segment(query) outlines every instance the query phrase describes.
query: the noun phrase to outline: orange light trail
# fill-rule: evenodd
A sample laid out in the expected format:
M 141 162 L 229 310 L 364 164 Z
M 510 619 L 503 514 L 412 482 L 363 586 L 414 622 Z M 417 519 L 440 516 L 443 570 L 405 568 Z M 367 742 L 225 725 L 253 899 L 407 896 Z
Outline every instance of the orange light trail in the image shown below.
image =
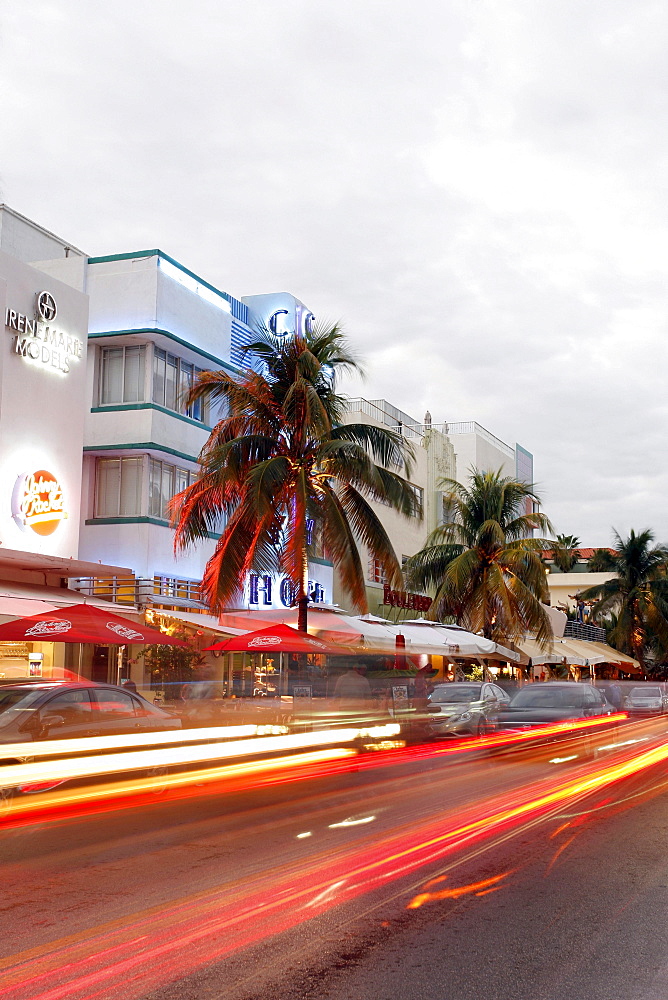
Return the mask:
M 482 895 L 481 890 L 493 891 L 488 887 L 502 888 L 495 884 L 502 881 L 512 874 L 512 870 L 493 877 L 463 886 L 444 889 L 436 892 L 425 892 L 417 895 L 407 905 L 406 909 L 416 909 L 428 902 L 446 899 L 457 899 L 469 894 Z
M 66 788 L 13 799 L 11 810 L 0 817 L 0 826 L 16 825 L 32 815 L 40 821 L 68 810 L 78 815 L 123 808 L 131 800 L 143 799 L 142 804 L 156 803 L 155 792 L 168 790 L 182 797 L 198 797 L 211 793 L 210 784 L 223 781 L 232 790 L 245 775 L 250 789 L 266 782 L 306 780 L 354 770 L 367 770 L 444 756 L 460 757 L 484 750 L 540 743 L 546 738 L 576 734 L 627 718 L 624 713 L 612 716 L 537 727 L 531 730 L 466 739 L 445 745 L 425 744 L 389 750 L 370 755 L 357 755 L 357 750 L 326 755 L 320 764 L 314 757 L 293 752 L 299 749 L 307 750 L 319 744 L 350 743 L 366 738 L 376 740 L 397 735 L 398 724 L 369 724 L 364 728 L 316 730 L 308 734 L 266 735 L 251 739 L 230 739 L 225 743 L 207 741 L 219 739 L 222 733 L 240 735 L 241 727 L 221 727 L 141 735 L 99 737 L 77 740 L 9 745 L 2 750 L 8 754 L 30 750 L 32 756 L 54 757 L 64 746 L 68 753 L 86 749 L 116 748 L 127 752 L 77 757 L 64 761 L 50 760 L 2 767 L 2 784 L 29 788 L 44 783 L 52 787 L 73 777 L 105 777 L 117 772 L 117 780 L 74 790 Z M 162 774 L 152 778 L 123 776 L 123 772 L 192 764 L 208 764 L 207 768 Z M 145 747 L 147 739 L 175 744 L 183 733 L 188 742 L 197 738 L 206 742 L 198 746 L 164 746 L 159 749 L 130 750 L 138 745 Z M 266 755 L 264 763 L 248 762 L 241 766 L 218 764 L 221 759 L 254 755 Z M 291 749 L 294 755 L 271 760 L 270 753 Z M 252 726 L 252 730 L 274 728 Z
M 480 840 L 492 843 L 522 825 L 553 814 L 557 807 L 609 786 L 668 759 L 668 744 L 564 780 L 551 776 L 536 786 L 519 789 L 514 802 L 507 804 L 508 792 L 470 807 L 464 815 L 435 815 L 405 833 L 361 834 L 340 849 L 308 855 L 287 874 L 279 866 L 254 881 L 251 893 L 241 880 L 155 910 L 140 913 L 2 961 L 0 980 L 3 1000 L 59 1000 L 76 996 L 77 1000 L 94 1000 L 122 987 L 124 1000 L 136 1000 L 168 981 L 174 981 L 199 967 L 295 926 L 338 905 L 416 871 Z M 459 898 L 451 893 L 485 894 L 500 887 L 507 873 L 453 890 L 446 888 L 444 898 Z

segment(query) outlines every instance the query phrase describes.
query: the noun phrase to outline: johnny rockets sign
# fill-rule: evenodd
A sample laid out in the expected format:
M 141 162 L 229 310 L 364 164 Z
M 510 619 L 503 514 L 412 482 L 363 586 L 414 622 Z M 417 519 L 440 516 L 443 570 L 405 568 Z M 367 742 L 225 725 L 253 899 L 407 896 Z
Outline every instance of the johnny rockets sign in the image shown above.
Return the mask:
M 18 477 L 14 489 L 12 499 L 12 516 L 22 530 L 30 529 L 42 536 L 51 535 L 68 516 L 66 509 L 62 486 L 54 474 L 43 469 L 33 472 L 25 473 Z

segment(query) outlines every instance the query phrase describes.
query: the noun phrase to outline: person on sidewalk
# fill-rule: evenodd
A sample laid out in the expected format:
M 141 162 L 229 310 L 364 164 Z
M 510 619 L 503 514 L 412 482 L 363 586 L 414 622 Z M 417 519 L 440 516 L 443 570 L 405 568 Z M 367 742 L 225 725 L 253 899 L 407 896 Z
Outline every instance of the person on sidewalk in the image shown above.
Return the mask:
M 350 666 L 346 673 L 340 675 L 335 683 L 334 697 L 347 701 L 358 702 L 363 699 L 371 699 L 371 688 L 366 675 L 366 667 L 359 662 Z M 359 704 L 353 704 L 352 708 L 359 708 Z

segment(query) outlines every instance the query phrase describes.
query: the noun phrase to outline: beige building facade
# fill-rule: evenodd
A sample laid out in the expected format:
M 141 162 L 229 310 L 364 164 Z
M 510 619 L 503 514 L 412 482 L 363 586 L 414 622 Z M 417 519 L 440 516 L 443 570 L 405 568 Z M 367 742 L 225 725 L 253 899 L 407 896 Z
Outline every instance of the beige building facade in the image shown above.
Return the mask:
M 546 576 L 550 595 L 550 604 L 554 607 L 573 612 L 576 608 L 576 595 L 590 587 L 597 586 L 614 577 L 614 573 L 608 572 L 573 572 L 569 573 L 551 572 Z
M 414 457 L 410 479 L 421 502 L 422 515 L 407 518 L 385 505 L 371 501 L 371 505 L 388 533 L 398 558 L 402 564 L 423 546 L 429 533 L 443 520 L 443 493 L 437 486 L 442 477 L 454 477 L 456 472 L 456 459 L 452 443 L 442 429 L 431 426 L 429 421 L 421 423 L 384 400 L 367 400 L 359 398 L 349 400 L 344 419 L 345 423 L 364 423 L 399 431 L 413 447 Z M 362 548 L 361 554 L 366 574 L 366 587 L 370 613 L 394 620 L 417 617 L 424 613 L 424 595 L 410 594 L 404 591 L 388 593 L 380 566 L 371 557 L 368 551 Z M 349 608 L 349 599 L 335 573 L 334 588 L 334 602 L 345 608 Z

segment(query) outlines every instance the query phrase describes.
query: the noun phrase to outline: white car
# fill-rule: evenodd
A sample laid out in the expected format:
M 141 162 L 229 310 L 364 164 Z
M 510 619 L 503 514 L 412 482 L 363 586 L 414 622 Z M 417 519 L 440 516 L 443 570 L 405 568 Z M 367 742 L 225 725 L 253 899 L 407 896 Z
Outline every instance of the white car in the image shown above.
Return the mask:
M 496 684 L 485 682 L 447 682 L 435 685 L 429 699 L 428 717 L 429 733 L 432 737 L 446 737 L 464 735 L 480 736 L 493 729 L 497 714 L 509 705 L 510 699 L 506 692 Z
M 665 713 L 668 707 L 666 698 L 661 689 L 658 685 L 643 684 L 633 687 L 625 699 L 625 708 L 629 715 L 660 715 Z

